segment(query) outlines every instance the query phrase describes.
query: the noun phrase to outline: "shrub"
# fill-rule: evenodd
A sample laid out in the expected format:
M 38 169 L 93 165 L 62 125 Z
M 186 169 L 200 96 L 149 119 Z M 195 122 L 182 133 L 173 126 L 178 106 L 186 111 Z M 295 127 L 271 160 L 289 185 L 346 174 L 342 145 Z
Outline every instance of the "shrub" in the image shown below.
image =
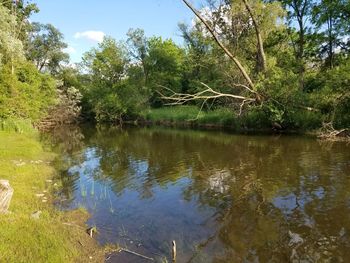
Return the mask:
M 35 121 L 46 115 L 48 108 L 55 103 L 56 91 L 56 84 L 53 78 L 48 75 L 40 73 L 35 67 L 35 66 L 27 61 L 16 66 L 15 73 L 11 74 L 11 69 L 9 65 L 2 67 L 0 71 L 0 118 L 4 119 L 11 118 L 17 119 L 18 118 L 30 119 Z

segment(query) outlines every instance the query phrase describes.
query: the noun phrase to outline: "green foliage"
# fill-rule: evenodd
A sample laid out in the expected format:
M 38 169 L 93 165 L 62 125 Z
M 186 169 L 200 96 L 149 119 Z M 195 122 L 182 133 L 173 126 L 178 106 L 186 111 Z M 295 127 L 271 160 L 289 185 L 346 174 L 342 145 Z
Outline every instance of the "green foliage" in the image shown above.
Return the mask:
M 40 11 L 39 10 L 38 6 L 34 3 L 28 1 L 22 0 L 11 1 L 7 0 L 0 0 L 0 5 L 7 9 L 8 12 L 11 13 L 16 17 L 17 25 L 22 25 L 19 27 L 14 27 L 15 30 L 18 37 L 22 43 L 26 46 L 28 39 L 28 31 L 30 31 L 31 25 L 29 18 L 33 13 L 37 13 Z
M 178 122 L 187 123 L 193 125 L 208 125 L 225 126 L 233 128 L 236 128 L 237 122 L 237 116 L 234 115 L 232 111 L 226 108 L 219 108 L 214 110 L 202 111 L 198 107 L 194 106 L 175 106 L 173 107 L 166 107 L 155 109 L 148 110 L 143 117 L 147 120 L 157 123 L 158 122 Z
M 290 129 L 295 130 L 308 131 L 317 129 L 321 127 L 324 119 L 324 116 L 319 112 L 309 111 L 294 109 L 295 110 L 291 110 L 286 114 L 285 118 L 284 125 Z
M 164 40 L 159 37 L 146 38 L 143 30 L 139 29 L 130 29 L 128 33 L 127 45 L 128 53 L 132 62 L 131 69 L 128 73 L 131 82 L 145 88 L 147 91 L 149 98 L 149 102 L 151 106 L 160 106 L 163 104 L 159 98 L 158 90 L 164 90 L 164 87 L 176 91 L 181 91 L 183 78 L 185 53 L 183 49 L 179 47 L 170 39 Z
M 32 61 L 37 66 L 38 70 L 43 71 L 49 72 L 54 75 L 58 74 L 63 62 L 68 62 L 69 56 L 62 50 L 68 46 L 63 40 L 63 34 L 56 28 L 53 25 L 49 24 L 32 23 L 32 24 L 26 55 L 28 60 Z
M 309 87 L 312 91 L 311 98 L 313 104 L 322 111 L 325 116 L 325 121 L 332 121 L 335 127 L 350 127 L 349 109 L 350 97 L 349 89 L 350 91 L 350 59 L 348 59 L 343 64 L 325 72 L 320 73 L 314 76 L 309 82 Z
M 320 30 L 320 37 L 321 43 L 319 49 L 319 56 L 326 56 L 325 65 L 330 68 L 333 68 L 336 64 L 335 58 L 336 54 L 335 50 L 338 46 L 338 48 L 349 48 L 349 44 L 346 39 L 349 33 L 349 26 L 350 24 L 348 20 L 349 16 L 347 6 L 348 1 L 340 0 L 323 0 L 316 3 L 313 8 L 313 22 L 318 30 Z
M 133 84 L 132 81 L 126 78 L 127 66 L 128 61 L 124 47 L 111 38 L 105 38 L 97 49 L 93 49 L 84 55 L 82 66 L 90 73 L 88 82 L 82 89 L 82 94 L 88 99 L 84 107 L 88 106 L 94 114 L 97 121 L 109 121 L 114 122 L 123 120 L 126 117 L 132 117 L 137 115 L 143 102 L 141 89 Z
M 31 134 L 35 133 L 35 130 L 33 129 L 33 125 L 30 119 L 0 119 L 0 131 L 10 132 L 23 133 L 27 134 Z
M 17 31 L 14 29 L 17 28 L 17 21 L 15 16 L 10 14 L 10 10 L 6 8 L 0 4 L 0 69 L 4 63 L 12 62 L 19 60 L 23 60 L 24 56 L 23 46 L 21 41 L 18 38 Z
M 186 47 L 186 55 L 184 59 L 184 71 L 181 91 L 185 93 L 194 93 L 200 91 L 202 88 L 201 82 L 205 83 L 214 89 L 219 90 L 225 85 L 225 81 L 227 82 L 231 81 L 224 75 L 228 71 L 233 71 L 233 68 L 229 61 L 223 57 L 221 50 L 217 48 L 217 46 L 212 39 L 207 36 L 203 35 L 202 31 L 198 26 L 191 28 L 184 24 L 180 24 L 179 28 L 185 41 Z
M 148 40 L 148 55 L 146 58 L 146 63 L 149 69 L 149 74 L 148 79 L 146 85 L 151 91 L 151 97 L 150 101 L 151 105 L 156 106 L 160 106 L 159 95 L 155 92 L 161 89 L 161 87 L 165 87 L 172 90 L 177 92 L 181 90 L 181 83 L 182 79 L 184 54 L 183 50 L 176 45 L 172 40 L 163 40 L 159 37 L 153 37 Z
M 175 107 L 165 107 L 157 109 L 152 109 L 147 112 L 144 117 L 148 120 L 155 121 L 153 122 L 160 121 L 187 121 L 194 120 L 197 116 L 199 112 L 199 108 L 192 106 L 179 106 Z M 201 115 L 203 114 L 202 112 Z
M 219 92 L 244 96 L 252 96 L 239 84 L 247 84 L 240 72 L 228 57 L 226 57 L 199 20 L 195 20 L 192 27 L 181 23 L 179 27 L 185 42 L 185 47 L 179 47 L 170 40 L 164 40 L 159 37 L 146 37 L 143 29 L 130 29 L 127 35 L 126 45 L 119 44 L 111 38 L 107 39 L 97 49 L 93 49 L 84 56 L 85 73 L 79 78 L 84 84 L 79 88 L 82 92 L 85 112 L 93 114 L 98 121 L 115 121 L 125 119 L 137 119 L 150 105 L 151 111 L 146 118 L 157 120 L 175 121 L 194 120 L 198 123 L 210 123 L 239 126 L 249 129 L 314 129 L 320 127 L 324 121 L 333 120 L 338 127 L 348 125 L 346 108 L 338 105 L 340 93 L 328 86 L 335 84 L 345 91 L 348 67 L 345 67 L 348 54 L 344 41 L 336 41 L 344 38 L 348 22 L 343 19 L 347 16 L 345 3 L 336 0 L 333 4 L 323 1 L 315 3 L 308 1 L 248 1 L 261 34 L 267 59 L 267 70 L 263 72 L 259 71 L 256 29 L 251 21 L 251 15 L 242 1 L 230 0 L 222 2 L 214 1 L 207 1 L 210 12 L 206 14 L 207 22 L 212 25 L 219 39 L 239 60 L 253 81 L 257 90 L 263 97 L 261 105 L 241 105 L 242 101 L 236 101 L 224 96 L 214 99 L 192 101 L 187 104 L 197 106 L 168 108 L 157 110 L 153 109 L 165 106 L 159 94 L 172 95 L 171 91 L 184 94 L 200 92 L 205 89 L 202 83 Z M 331 11 L 336 27 L 331 33 L 336 36 L 330 44 L 323 30 L 327 11 Z M 326 69 L 327 59 L 321 52 L 322 45 L 332 45 L 331 58 L 339 65 L 337 71 Z M 206 106 L 199 116 L 196 109 L 205 102 Z M 322 7 L 323 14 L 313 15 L 313 10 Z M 343 95 L 343 105 L 347 105 L 347 96 Z M 242 114 L 239 118 L 234 114 L 241 110 Z M 334 10 L 340 10 L 341 14 L 335 14 Z M 305 19 L 309 19 L 311 23 L 305 24 Z M 339 53 L 334 52 L 338 47 Z M 208 107 L 214 109 L 206 111 Z
M 4 119 L 11 118 L 19 118 L 30 119 L 35 121 L 43 117 L 51 105 L 55 103 L 56 92 L 55 88 L 56 84 L 53 78 L 48 75 L 38 72 L 34 65 L 28 62 L 24 62 L 17 65 L 14 74 L 11 73 L 11 65 L 5 65 L 0 71 L 0 118 Z
M 260 130 L 271 129 L 271 122 L 270 117 L 271 117 L 265 109 L 261 107 L 254 107 L 247 111 L 241 116 L 240 120 L 240 125 L 246 129 L 251 130 Z
M 91 117 L 100 122 L 120 122 L 141 117 L 151 108 L 150 118 L 174 121 L 193 120 L 199 124 L 215 123 L 220 125 L 239 126 L 250 129 L 268 129 L 275 126 L 284 129 L 312 129 L 320 127 L 323 122 L 332 122 L 337 127 L 349 127 L 349 60 L 350 50 L 348 38 L 349 34 L 349 2 L 344 0 L 300 1 L 284 0 L 276 1 L 246 0 L 252 11 L 241 0 L 206 1 L 206 8 L 200 11 L 214 30 L 218 38 L 237 58 L 250 77 L 262 99 L 253 104 L 225 96 L 188 102 L 188 107 L 165 108 L 158 111 L 153 109 L 165 106 L 160 94 L 170 96 L 174 92 L 184 94 L 200 92 L 209 87 L 218 92 L 253 98 L 254 94 L 245 87 L 247 80 L 229 57 L 225 56 L 201 21 L 195 19 L 192 25 L 180 24 L 179 28 L 184 40 L 184 46 L 179 46 L 171 40 L 155 36 L 147 37 L 143 29 L 129 29 L 126 42 L 119 42 L 108 36 L 96 47 L 84 54 L 79 70 L 64 65 L 68 62 L 68 55 L 63 51 L 66 46 L 62 33 L 52 25 L 28 22 L 30 15 L 38 10 L 37 6 L 20 0 L 13 3 L 0 0 L 0 119 L 23 118 L 38 121 L 50 110 L 51 115 L 61 116 L 60 122 L 79 115 L 82 106 L 84 117 Z M 262 71 L 257 34 L 259 32 L 265 50 L 267 70 Z M 50 73 L 56 79 L 38 72 L 38 71 Z M 25 61 L 24 54 L 37 68 Z M 199 115 L 197 110 L 203 103 L 203 110 Z M 56 108 L 51 106 L 60 101 Z

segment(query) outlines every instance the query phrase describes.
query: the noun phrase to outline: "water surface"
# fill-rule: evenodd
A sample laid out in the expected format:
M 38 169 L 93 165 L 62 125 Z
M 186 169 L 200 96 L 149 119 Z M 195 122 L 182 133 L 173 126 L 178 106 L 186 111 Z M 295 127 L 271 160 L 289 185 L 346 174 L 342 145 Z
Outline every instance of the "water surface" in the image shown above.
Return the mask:
M 82 127 L 56 132 L 53 136 L 53 144 L 60 155 L 57 162 L 63 187 L 58 205 L 63 209 L 86 207 L 91 214 L 88 224 L 96 226 L 99 232 L 97 239 L 102 244 L 115 243 L 158 260 L 168 258 L 169 263 L 171 241 L 176 240 L 178 251 L 178 262 L 298 262 L 302 260 L 306 262 L 346 262 L 350 257 L 350 146 L 343 143 L 327 143 L 300 136 L 259 136 L 235 135 L 226 133 L 154 128 L 94 128 Z

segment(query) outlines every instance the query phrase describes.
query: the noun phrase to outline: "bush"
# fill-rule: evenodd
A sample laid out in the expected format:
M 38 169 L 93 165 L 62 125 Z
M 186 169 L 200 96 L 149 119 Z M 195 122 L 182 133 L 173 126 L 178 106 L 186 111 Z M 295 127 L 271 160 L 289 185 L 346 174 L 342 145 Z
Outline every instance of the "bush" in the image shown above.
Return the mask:
M 317 112 L 301 110 L 295 110 L 287 113 L 285 125 L 290 129 L 302 130 L 306 131 L 307 130 L 312 130 L 320 128 L 322 126 L 322 122 L 324 117 L 321 112 Z
M 220 108 L 210 111 L 206 111 L 203 115 L 198 118 L 198 123 L 203 124 L 216 124 L 222 126 L 228 126 L 233 127 L 237 125 L 237 117 L 234 112 L 233 112 L 227 108 Z
M 324 120 L 328 122 L 333 122 L 334 128 L 339 128 L 350 127 L 350 119 L 349 115 L 350 103 L 350 73 L 350 58 L 347 62 L 326 72 L 320 73 L 314 77 L 318 80 L 316 81 L 310 82 L 309 85 L 314 91 L 311 95 L 312 102 L 315 106 L 315 107 L 319 108 L 324 116 Z M 315 83 L 318 83 L 316 88 Z
M 18 119 L 16 118 L 30 119 L 35 121 L 45 116 L 49 107 L 55 103 L 56 91 L 56 84 L 53 78 L 48 75 L 40 73 L 35 67 L 35 66 L 27 61 L 16 66 L 15 73 L 11 74 L 11 69 L 9 65 L 4 66 L 0 71 L 0 119 L 6 119 L 11 118 Z
M 253 107 L 244 113 L 239 119 L 240 126 L 243 128 L 250 129 L 266 129 L 271 128 L 271 122 L 269 118 L 270 117 L 264 109 L 263 107 Z

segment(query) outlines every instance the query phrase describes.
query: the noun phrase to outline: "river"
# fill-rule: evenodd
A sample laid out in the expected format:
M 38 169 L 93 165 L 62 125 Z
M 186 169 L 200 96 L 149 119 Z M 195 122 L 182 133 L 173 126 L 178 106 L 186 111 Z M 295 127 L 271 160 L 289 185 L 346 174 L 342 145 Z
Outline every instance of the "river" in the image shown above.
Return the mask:
M 118 128 L 81 126 L 54 133 L 51 138 L 51 145 L 58 154 L 56 165 L 59 173 L 56 179 L 61 181 L 63 188 L 58 194 L 57 206 L 64 210 L 84 207 L 92 214 L 87 224 L 98 229 L 97 241 L 102 245 L 116 243 L 123 247 L 155 259 L 159 262 L 171 261 L 171 242 L 175 239 L 177 246 L 177 262 L 301 262 L 346 262 L 350 257 L 350 146 L 340 142 L 322 142 L 312 138 L 300 136 L 237 135 L 223 132 L 183 130 L 160 128 Z

